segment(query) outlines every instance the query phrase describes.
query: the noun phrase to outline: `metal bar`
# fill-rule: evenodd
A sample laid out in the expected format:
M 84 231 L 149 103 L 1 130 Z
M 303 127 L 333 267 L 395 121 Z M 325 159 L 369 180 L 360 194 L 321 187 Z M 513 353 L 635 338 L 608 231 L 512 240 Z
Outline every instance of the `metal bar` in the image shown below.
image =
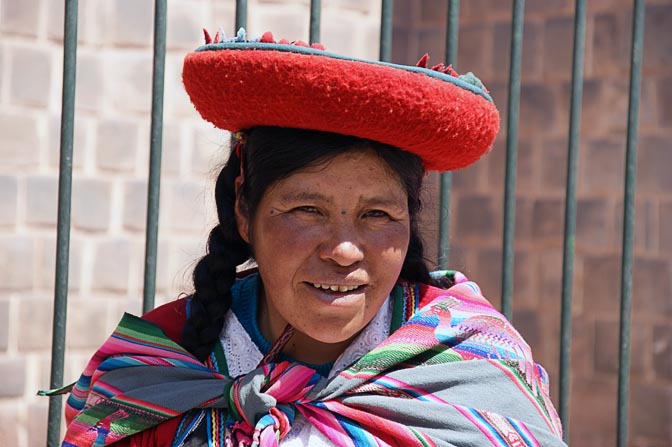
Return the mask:
M 381 61 L 389 62 L 391 59 L 392 26 L 393 16 L 393 0 L 382 0 L 381 23 L 380 46 L 379 53 L 379 57 Z
M 439 231 L 439 243 L 438 262 L 439 268 L 444 269 L 448 268 L 449 252 L 449 230 L 452 172 L 446 172 L 441 174 L 440 179 L 440 188 L 439 195 L 440 208 Z M 448 7 L 446 37 L 446 49 L 445 60 L 447 64 L 451 64 L 455 69 L 457 60 L 459 25 L 459 14 L 460 0 L 449 0 Z
M 234 34 L 241 28 L 247 28 L 247 0 L 236 0 L 235 25 L 235 30 Z
M 586 0 L 576 0 L 575 7 L 573 56 L 572 89 L 570 108 L 569 136 L 567 166 L 563 255 L 561 305 L 561 332 L 559 365 L 560 373 L 559 412 L 563 427 L 563 439 L 568 443 L 569 435 L 569 415 L 571 344 L 571 315 L 576 219 L 576 191 L 582 94 L 583 90 L 583 75 L 586 17 Z
M 167 17 L 167 0 L 155 0 L 154 25 L 153 78 L 150 142 L 150 154 L 146 229 L 143 301 L 143 314 L 153 309 L 156 287 L 156 276 L 160 191 L 161 159 L 162 151 L 163 106 Z
M 628 428 L 630 348 L 630 328 L 632 280 L 635 203 L 636 156 L 639 106 L 641 82 L 641 68 L 642 64 L 645 0 L 634 0 L 631 54 L 628 116 L 625 178 L 622 252 L 619 351 L 618 403 L 617 416 L 617 447 L 625 447 L 627 443 Z
M 521 68 L 522 43 L 524 19 L 524 0 L 515 0 L 513 4 L 513 10 L 511 40 L 510 70 L 509 75 L 507 118 L 506 163 L 504 209 L 503 249 L 502 268 L 502 294 L 501 311 L 508 319 L 512 321 L 512 300 L 514 256 L 515 199 L 515 180 L 517 160 L 517 144 L 520 96 Z
M 61 120 L 57 232 L 54 309 L 53 318 L 51 366 L 50 389 L 63 387 L 63 376 L 65 349 L 67 306 L 71 205 L 75 102 L 77 43 L 77 26 L 78 0 L 66 0 L 64 16 L 63 71 Z M 59 446 L 62 403 L 62 396 L 54 396 L 49 398 L 47 445 L 53 447 Z
M 320 34 L 321 12 L 321 0 L 311 0 L 310 9 L 310 22 L 309 39 L 309 43 L 313 43 L 320 42 Z

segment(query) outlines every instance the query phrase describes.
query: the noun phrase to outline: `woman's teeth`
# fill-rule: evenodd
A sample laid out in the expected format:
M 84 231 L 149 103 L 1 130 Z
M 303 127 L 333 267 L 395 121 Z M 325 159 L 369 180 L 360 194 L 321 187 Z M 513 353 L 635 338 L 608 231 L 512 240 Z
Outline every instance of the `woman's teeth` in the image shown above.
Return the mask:
M 346 292 L 354 290 L 360 287 L 361 286 L 347 286 L 329 285 L 325 285 L 321 284 L 313 283 L 313 287 L 320 289 L 333 291 L 336 292 Z

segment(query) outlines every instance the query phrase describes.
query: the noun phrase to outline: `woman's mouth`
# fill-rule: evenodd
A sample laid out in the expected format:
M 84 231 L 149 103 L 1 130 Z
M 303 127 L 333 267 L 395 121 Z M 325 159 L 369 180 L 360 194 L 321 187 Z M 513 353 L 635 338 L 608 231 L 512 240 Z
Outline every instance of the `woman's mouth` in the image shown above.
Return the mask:
M 344 293 L 359 289 L 363 285 L 338 285 L 330 284 L 310 283 L 314 288 L 327 291 L 338 292 Z

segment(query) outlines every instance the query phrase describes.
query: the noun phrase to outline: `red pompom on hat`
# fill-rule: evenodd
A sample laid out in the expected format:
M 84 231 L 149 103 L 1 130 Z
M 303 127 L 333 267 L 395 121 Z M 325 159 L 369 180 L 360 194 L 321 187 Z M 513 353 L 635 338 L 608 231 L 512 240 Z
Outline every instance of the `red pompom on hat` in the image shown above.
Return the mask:
M 426 68 L 428 57 L 423 57 L 419 66 L 408 66 L 346 57 L 325 51 L 321 45 L 308 46 L 301 41 L 295 44 L 275 42 L 271 33 L 265 33 L 259 40 L 247 41 L 241 29 L 236 38 L 208 43 L 186 56 L 183 69 L 183 82 L 192 102 L 204 119 L 225 130 L 238 131 L 258 126 L 274 126 L 317 130 L 355 136 L 391 145 L 418 155 L 428 170 L 444 171 L 462 168 L 476 161 L 489 150 L 499 129 L 499 114 L 487 91 L 473 73 L 457 76 L 450 66 L 437 65 L 432 69 Z

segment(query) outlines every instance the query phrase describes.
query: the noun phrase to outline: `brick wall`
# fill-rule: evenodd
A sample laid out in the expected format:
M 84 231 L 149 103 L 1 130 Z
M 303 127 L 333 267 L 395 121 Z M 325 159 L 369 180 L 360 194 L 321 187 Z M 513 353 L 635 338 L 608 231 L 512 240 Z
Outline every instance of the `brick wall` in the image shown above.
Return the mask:
M 74 168 L 67 333 L 66 381 L 74 380 L 91 354 L 113 328 L 123 311 L 141 312 L 151 92 L 153 0 L 80 1 Z M 47 399 L 35 397 L 36 390 L 48 387 L 55 255 L 63 21 L 63 2 L 48 0 L 0 0 L 0 378 L 0 446 L 42 446 L 46 437 Z M 223 147 L 229 137 L 204 123 L 193 109 L 181 85 L 181 61 L 186 53 L 202 43 L 202 27 L 215 30 L 221 25 L 230 36 L 234 33 L 234 0 L 172 0 L 168 2 L 168 23 L 164 133 L 157 283 L 157 304 L 173 299 L 181 292 L 190 292 L 190 270 L 203 253 L 206 236 L 215 218 L 211 200 L 216 169 L 225 158 Z M 380 6 L 375 0 L 332 0 L 324 3 L 322 41 L 331 50 L 368 58 L 377 58 Z M 248 31 L 254 35 L 272 29 L 277 37 L 308 40 L 309 1 L 249 1 Z
M 578 205 L 573 303 L 571 446 L 615 446 L 616 394 L 623 194 L 632 0 L 588 1 L 585 59 L 585 76 L 578 176 Z M 535 357 L 549 369 L 556 403 L 565 179 L 572 55 L 574 0 L 527 0 L 525 13 L 516 198 L 514 323 L 532 346 Z M 668 446 L 672 444 L 672 211 L 672 98 L 669 86 L 672 76 L 672 0 L 649 0 L 646 6 L 646 24 L 638 154 L 631 365 L 630 446 Z M 512 0 L 471 0 L 462 2 L 457 72 L 474 71 L 486 83 L 502 113 L 502 129 L 494 150 L 479 163 L 454 175 L 451 220 L 452 236 L 451 264 L 476 279 L 493 302 L 498 303 L 500 292 L 507 91 Z M 394 60 L 412 64 L 426 51 L 437 64 L 444 59 L 446 0 L 399 0 L 395 3 Z M 436 214 L 426 213 L 429 227 L 435 224 Z
M 149 0 L 80 1 L 78 61 L 66 381 L 74 379 L 123 311 L 140 312 L 148 150 L 153 2 Z M 32 446 L 45 444 L 47 402 L 34 391 L 48 386 L 53 291 L 63 18 L 63 2 L 44 0 L 0 0 L 0 376 L 0 445 Z M 589 1 L 584 107 L 580 164 L 579 207 L 574 305 L 572 445 L 613 445 L 615 409 L 615 363 L 618 304 L 619 244 L 629 38 L 629 1 Z M 515 322 L 532 345 L 536 355 L 556 379 L 564 177 L 571 55 L 572 3 L 568 0 L 528 0 L 524 44 L 516 226 Z M 665 168 L 670 165 L 669 141 L 672 134 L 672 98 L 666 85 L 672 80 L 672 43 L 666 30 L 672 23 L 671 1 L 648 1 L 639 165 L 632 368 L 632 446 L 669 446 L 672 411 L 672 298 L 671 294 L 672 230 L 672 184 Z M 185 53 L 201 43 L 200 29 L 221 26 L 233 33 L 234 1 L 174 0 L 169 3 L 157 304 L 189 291 L 190 270 L 204 249 L 205 236 L 213 221 L 212 183 L 227 137 L 198 119 L 181 87 L 180 64 Z M 497 304 L 499 292 L 504 134 L 492 153 L 477 165 L 454 176 L 452 265 L 468 272 Z M 481 76 L 505 111 L 510 0 L 471 0 L 463 2 L 458 70 L 472 70 Z M 322 42 L 331 50 L 362 57 L 377 58 L 380 8 L 378 0 L 324 0 Z M 443 59 L 445 0 L 395 1 L 395 60 L 413 63 L 427 50 L 436 62 Z M 277 37 L 308 39 L 308 0 L 253 1 L 249 4 L 249 31 L 254 35 L 271 28 Z M 432 214 L 428 212 L 427 227 L 433 227 Z

